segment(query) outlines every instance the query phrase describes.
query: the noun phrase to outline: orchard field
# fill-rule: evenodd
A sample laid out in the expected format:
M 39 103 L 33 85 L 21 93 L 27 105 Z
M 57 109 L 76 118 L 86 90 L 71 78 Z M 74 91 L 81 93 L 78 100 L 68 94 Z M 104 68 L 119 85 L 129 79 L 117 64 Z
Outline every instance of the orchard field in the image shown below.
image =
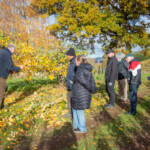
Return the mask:
M 147 79 L 150 74 L 150 59 L 149 16 L 150 4 L 149 0 L 69 0 L 0 0 L 0 50 L 8 46 L 8 44 L 15 44 L 17 48 L 12 58 L 15 66 L 24 66 L 24 69 L 17 75 L 12 71 L 7 82 L 9 86 L 5 103 L 5 108 L 0 113 L 0 150 L 87 150 L 150 150 L 150 113 L 149 109 L 150 103 L 150 83 Z M 73 133 L 72 128 L 72 122 L 71 118 L 65 118 L 64 115 L 68 113 L 67 106 L 67 93 L 65 84 L 65 79 L 69 63 L 65 54 L 70 47 L 74 48 L 77 55 L 83 54 L 87 56 L 95 53 L 99 57 L 104 59 L 102 64 L 95 63 L 95 60 L 89 58 L 90 62 L 95 68 L 93 72 L 99 91 L 93 96 L 90 110 L 86 110 L 86 123 L 88 131 L 86 135 L 78 135 Z M 105 90 L 104 74 L 97 75 L 97 71 L 101 69 L 105 70 L 107 60 L 106 51 L 109 49 L 114 49 L 115 53 L 123 52 L 124 54 L 133 53 L 135 49 L 142 65 L 142 83 L 138 93 L 138 112 L 135 117 L 123 115 L 129 107 L 129 103 L 124 105 L 117 101 L 116 102 L 115 108 L 109 110 L 103 107 L 108 100 L 108 96 Z M 115 88 L 117 95 L 117 82 Z
M 109 122 L 105 125 L 101 126 L 100 127 L 99 122 L 108 122 L 108 114 L 104 117 L 99 113 L 107 113 L 103 106 L 108 100 L 108 95 L 106 94 L 104 80 L 104 74 L 95 77 L 99 91 L 97 94 L 93 95 L 91 109 L 86 111 L 87 124 L 88 128 L 87 137 L 79 137 L 72 132 L 71 119 L 65 118 L 64 115 L 68 113 L 67 106 L 67 92 L 65 86 L 59 85 L 56 80 L 50 81 L 49 78 L 34 78 L 28 82 L 24 79 L 9 79 L 8 82 L 9 87 L 8 90 L 8 95 L 5 101 L 5 107 L 0 113 L 0 149 L 14 149 L 18 150 L 29 149 L 49 149 L 43 147 L 47 146 L 51 149 L 64 149 L 68 147 L 67 149 L 97 149 L 115 149 L 119 149 L 116 142 L 118 142 L 117 136 L 123 137 L 122 142 L 127 142 L 124 138 L 123 131 L 125 127 L 129 135 L 129 142 L 131 142 L 135 138 L 131 136 L 132 132 L 138 132 L 137 130 L 141 129 L 143 124 L 148 124 L 149 124 L 149 98 L 150 84 L 147 80 L 147 76 L 150 74 L 143 73 L 142 76 L 142 80 L 143 82 L 139 90 L 139 93 L 147 92 L 142 96 L 143 101 L 138 104 L 138 113 L 136 118 L 132 117 L 127 117 L 122 114 L 129 107 L 125 106 L 119 110 L 121 112 L 117 112 L 119 103 L 117 101 L 116 106 L 113 110 L 114 112 L 118 113 L 116 117 L 114 113 L 108 112 L 116 118 L 117 124 L 113 127 L 113 121 Z M 92 123 L 90 119 L 96 117 L 94 116 L 98 115 L 98 117 L 102 117 L 96 125 L 94 120 Z M 146 118 L 148 122 L 143 121 L 143 123 L 139 122 L 142 116 L 142 115 Z M 51 139 L 48 143 L 48 139 L 54 137 L 55 137 L 53 143 Z M 112 134 L 113 130 L 119 135 Z M 93 138 L 93 133 L 91 132 L 95 132 L 95 136 Z M 135 124 L 138 128 L 133 128 Z M 70 142 L 65 140 L 69 138 Z M 102 142 L 101 140 L 105 140 L 107 142 Z M 117 83 L 116 85 L 116 93 L 117 91 Z M 98 141 L 99 138 L 103 138 L 102 139 Z M 132 120 L 133 124 L 130 122 Z M 111 136 L 113 138 L 110 140 Z

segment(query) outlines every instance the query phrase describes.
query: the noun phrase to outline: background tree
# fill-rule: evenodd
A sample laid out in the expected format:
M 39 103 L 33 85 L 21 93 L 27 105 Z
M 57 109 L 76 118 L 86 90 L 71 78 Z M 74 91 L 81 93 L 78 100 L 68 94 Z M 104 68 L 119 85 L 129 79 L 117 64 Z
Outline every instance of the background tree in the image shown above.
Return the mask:
M 143 21 L 142 17 L 145 17 L 149 15 L 150 6 L 150 2 L 147 0 L 87 0 L 56 0 L 32 0 L 32 5 L 36 11 L 37 11 L 41 14 L 56 15 L 56 23 L 52 24 L 48 28 L 53 35 L 60 39 L 67 40 L 76 43 L 76 46 L 81 46 L 85 48 L 89 48 L 94 49 L 94 42 L 102 43 L 106 50 L 108 47 L 113 48 L 125 47 L 124 51 L 125 50 L 131 51 L 132 48 L 138 45 L 145 49 L 147 52 L 150 42 L 149 38 L 149 34 L 145 31 L 149 27 L 149 23 Z M 149 53 L 146 54 L 149 55 Z
M 141 51 L 136 51 L 138 52 L 134 52 L 133 55 L 141 61 L 143 61 L 149 59 L 150 59 L 150 57 L 146 57 Z
M 66 59 L 65 54 L 67 48 L 61 43 L 53 36 L 46 30 L 46 21 L 45 17 L 47 17 L 46 15 L 42 15 L 42 16 L 36 13 L 30 6 L 30 1 L 28 0 L 3 0 L 1 1 L 0 2 L 0 11 L 2 12 L 0 15 L 0 44 L 1 48 L 7 47 L 6 46 L 10 43 L 15 43 L 17 46 L 17 51 L 16 49 L 17 54 L 13 56 L 14 58 L 15 65 L 24 65 L 25 67 L 23 72 L 24 72 L 23 76 L 24 76 L 29 80 L 31 79 L 34 74 L 38 72 L 44 74 L 50 78 L 52 80 L 57 76 L 65 76 L 66 74 L 67 63 Z

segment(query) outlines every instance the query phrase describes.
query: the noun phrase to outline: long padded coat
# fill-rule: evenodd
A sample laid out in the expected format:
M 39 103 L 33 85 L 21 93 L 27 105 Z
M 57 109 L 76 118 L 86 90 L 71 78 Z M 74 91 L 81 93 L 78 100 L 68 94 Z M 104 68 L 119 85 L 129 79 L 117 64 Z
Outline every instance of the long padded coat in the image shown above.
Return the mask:
M 117 56 L 112 56 L 114 57 L 108 58 L 108 60 L 107 65 L 105 73 L 105 82 L 108 82 L 106 83 L 110 82 L 114 83 L 116 79 L 117 81 L 118 79 L 118 61 L 116 57 Z
M 90 108 L 91 100 L 91 93 L 94 92 L 96 86 L 95 85 L 95 81 L 93 77 L 92 72 L 93 67 L 89 64 L 85 64 L 81 63 L 79 67 L 77 67 L 76 73 L 75 75 L 73 87 L 72 92 L 72 107 L 77 110 L 89 109 Z

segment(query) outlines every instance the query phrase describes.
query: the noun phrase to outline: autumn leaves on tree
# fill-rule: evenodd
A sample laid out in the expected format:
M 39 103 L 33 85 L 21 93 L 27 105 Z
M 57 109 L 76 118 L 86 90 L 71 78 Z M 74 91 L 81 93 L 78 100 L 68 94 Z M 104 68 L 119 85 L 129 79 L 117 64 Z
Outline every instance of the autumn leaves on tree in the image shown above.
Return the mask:
M 0 3 L 0 11 L 2 12 L 0 15 L 0 42 L 1 48 L 2 48 L 8 45 L 8 43 L 16 43 L 17 47 L 17 53 L 19 54 L 14 56 L 15 64 L 16 65 L 20 64 L 24 64 L 25 68 L 24 72 L 26 73 L 27 79 L 28 80 L 30 80 L 33 73 L 40 72 L 47 74 L 50 78 L 52 81 L 54 78 L 54 76 L 61 76 L 66 74 L 66 70 L 67 64 L 66 60 L 64 56 L 65 51 L 58 41 L 54 36 L 50 35 L 48 31 L 46 29 L 46 19 L 47 15 L 42 15 L 42 16 L 36 13 L 30 6 L 30 1 L 26 0 L 2 0 Z
M 107 50 L 108 47 L 112 48 L 121 49 L 125 53 L 130 52 L 133 47 L 138 46 L 142 47 L 144 55 L 150 56 L 150 51 L 149 46 L 150 42 L 149 37 L 149 33 L 146 32 L 149 25 L 143 18 L 148 16 L 150 8 L 148 0 L 84 0 L 21 0 L 1 0 L 0 3 L 0 44 L 1 48 L 12 42 L 18 46 L 17 53 L 21 54 L 15 56 L 15 64 L 24 64 L 28 80 L 31 79 L 32 74 L 36 72 L 43 72 L 50 76 L 51 81 L 57 76 L 65 76 L 67 65 L 66 58 L 64 57 L 65 49 L 63 45 L 66 41 L 70 41 L 81 50 L 91 48 L 94 52 L 94 44 L 95 42 L 103 44 L 103 51 Z M 51 22 L 47 18 L 52 15 L 55 15 L 56 20 L 54 24 L 50 24 Z
M 51 33 L 52 34 L 64 40 L 69 40 L 77 44 L 76 45 L 84 47 L 91 46 L 91 49 L 94 49 L 94 42 L 99 42 L 103 43 L 104 51 L 108 47 L 112 48 L 117 48 L 124 47 L 124 51 L 128 52 L 132 50 L 130 49 L 138 45 L 142 47 L 146 55 L 150 55 L 149 44 L 150 42 L 148 38 L 149 34 L 145 31 L 148 27 L 148 23 L 143 21 L 142 17 L 145 17 L 149 15 L 150 6 L 150 2 L 147 0 L 87 0 L 46 0 L 48 1 L 42 0 L 32 0 L 32 5 L 36 11 L 37 11 L 41 14 L 56 15 L 57 21 L 53 24 L 48 27 Z

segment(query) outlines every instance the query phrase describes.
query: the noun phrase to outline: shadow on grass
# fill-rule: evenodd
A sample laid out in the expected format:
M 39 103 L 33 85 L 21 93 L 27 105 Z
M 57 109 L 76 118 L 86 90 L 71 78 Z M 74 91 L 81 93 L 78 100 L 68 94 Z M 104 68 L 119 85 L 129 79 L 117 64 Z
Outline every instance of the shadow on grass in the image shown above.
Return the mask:
M 121 114 L 123 115 L 113 118 L 112 119 L 111 113 L 106 110 L 104 110 L 101 114 L 101 116 L 94 121 L 100 122 L 105 124 L 103 124 L 104 129 L 99 126 L 101 125 L 99 125 L 97 130 L 94 131 L 94 136 L 96 141 L 97 138 L 97 150 L 103 150 L 107 149 L 110 150 L 115 148 L 116 149 L 127 150 L 125 149 L 132 150 L 134 149 L 139 150 L 146 150 L 149 148 L 150 134 L 150 126 L 148 125 L 150 122 L 149 118 L 145 116 L 140 112 L 138 112 L 136 116 L 132 116 Z M 105 132 L 101 132 L 102 130 L 106 130 Z M 105 117 L 105 121 L 103 120 Z M 147 105 L 146 105 L 147 107 L 149 106 Z M 103 113 L 103 117 L 102 115 Z
M 108 95 L 106 91 L 106 85 L 103 83 L 97 83 L 98 91 L 98 93 L 101 93 L 104 98 L 107 94 Z
M 56 84 L 57 82 L 56 80 L 52 81 L 51 81 L 48 79 L 33 79 L 30 81 L 23 80 L 15 81 L 11 82 L 11 81 L 7 84 L 9 85 L 8 88 L 8 95 L 12 94 L 14 91 L 22 91 L 26 92 L 27 90 L 27 92 L 31 90 L 32 91 L 38 87 L 40 88 L 41 87 L 45 85 L 52 84 Z
M 45 138 L 45 134 L 44 132 L 41 138 L 40 142 L 38 146 L 38 150 L 61 150 L 65 148 L 65 150 L 76 149 L 77 149 L 78 145 L 77 144 L 77 140 L 72 128 L 72 126 L 70 122 L 66 122 L 64 126 L 63 126 L 59 129 L 54 129 L 53 134 L 52 136 L 48 137 Z M 75 146 L 72 146 L 73 145 Z
M 106 85 L 103 83 L 97 83 L 99 93 L 100 92 L 106 90 Z
M 142 109 L 143 108 L 149 115 L 150 113 L 150 107 L 147 106 L 150 106 L 150 96 L 145 98 L 140 98 L 138 99 L 138 103 Z
M 22 91 L 23 93 L 13 102 L 8 104 L 7 107 L 11 106 L 11 105 L 15 104 L 20 101 L 24 98 L 29 96 L 32 95 L 32 94 L 43 86 L 50 84 L 54 86 L 55 84 L 56 86 L 57 82 L 56 80 L 52 81 L 51 81 L 48 79 L 43 79 L 45 80 L 39 79 L 41 80 L 37 79 L 34 79 L 28 82 L 25 80 L 21 81 L 11 82 L 8 84 L 8 95 L 10 95 L 14 92 L 16 91 L 18 92 Z
M 126 110 L 127 112 L 130 108 L 130 101 L 129 103 L 127 99 L 127 103 L 124 103 L 118 100 L 116 100 L 115 103 L 121 108 Z
M 146 82 L 143 83 L 145 84 L 143 85 L 148 86 L 146 87 L 150 89 L 150 81 Z

